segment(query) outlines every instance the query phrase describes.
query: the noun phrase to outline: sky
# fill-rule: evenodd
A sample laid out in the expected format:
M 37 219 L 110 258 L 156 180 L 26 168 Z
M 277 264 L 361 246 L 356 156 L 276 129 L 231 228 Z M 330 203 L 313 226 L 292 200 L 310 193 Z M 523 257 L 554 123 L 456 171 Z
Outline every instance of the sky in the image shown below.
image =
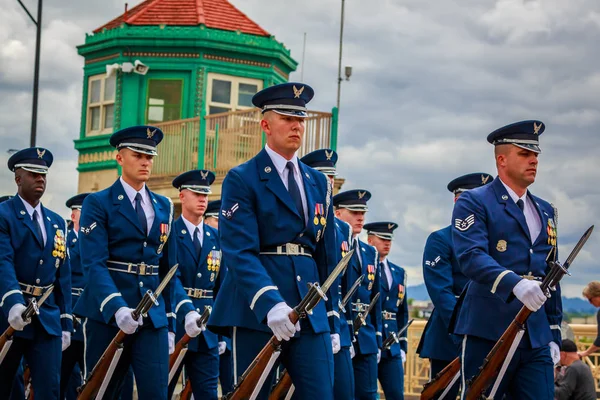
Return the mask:
M 488 133 L 502 126 L 520 120 L 541 119 L 547 127 L 540 139 L 543 151 L 535 184 L 530 187 L 531 192 L 553 203 L 559 209 L 558 230 L 560 251 L 563 261 L 585 229 L 600 220 L 599 126 L 600 54 L 597 49 L 600 37 L 600 3 L 594 0 L 445 0 L 382 0 L 368 1 L 346 0 L 342 64 L 354 67 L 350 80 L 342 82 L 338 152 L 338 173 L 346 180 L 343 189 L 368 189 L 372 194 L 366 221 L 393 221 L 399 224 L 389 259 L 407 269 L 409 286 L 422 283 L 422 252 L 428 234 L 449 224 L 454 200 L 446 188 L 447 182 L 465 173 L 480 172 L 496 174 L 492 146 L 485 141 Z M 72 142 L 79 134 L 84 59 L 77 55 L 76 46 L 85 42 L 85 35 L 123 12 L 124 1 L 56 0 L 44 3 L 37 145 L 49 148 L 55 155 L 43 203 L 68 218 L 64 202 L 77 191 L 77 155 Z M 290 77 L 293 82 L 302 79 L 315 89 L 316 95 L 309 108 L 327 112 L 336 104 L 341 1 L 337 0 L 232 0 L 232 3 L 288 47 L 300 66 Z M 29 146 L 35 37 L 35 28 L 16 0 L 0 0 L 0 127 L 0 165 L 6 165 L 9 150 Z M 595 233 L 571 268 L 572 276 L 563 280 L 563 293 L 578 298 L 585 283 L 598 278 L 597 260 L 600 256 L 600 232 Z M 16 192 L 12 173 L 6 168 L 0 169 L 1 195 Z M 37 0 L 22 0 L 35 16 Z M 306 36 L 305 68 L 301 69 L 304 32 Z

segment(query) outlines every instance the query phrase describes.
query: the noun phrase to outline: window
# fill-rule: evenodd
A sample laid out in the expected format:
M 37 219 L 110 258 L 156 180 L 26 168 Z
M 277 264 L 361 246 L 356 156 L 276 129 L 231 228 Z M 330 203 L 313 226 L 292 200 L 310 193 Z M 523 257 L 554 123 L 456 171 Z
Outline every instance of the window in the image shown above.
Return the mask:
M 146 121 L 149 123 L 163 122 L 177 120 L 181 119 L 182 111 L 182 103 L 183 79 L 148 79 L 148 91 L 146 109 Z
M 112 133 L 114 124 L 114 109 L 116 86 L 116 76 L 114 75 L 107 77 L 103 74 L 89 77 L 88 84 L 87 115 L 87 126 L 86 131 L 88 136 L 90 136 L 107 133 Z
M 263 84 L 261 80 L 238 77 L 234 76 L 209 73 L 208 77 L 207 114 L 213 114 L 252 108 L 254 107 L 251 101 L 254 94 L 261 90 Z

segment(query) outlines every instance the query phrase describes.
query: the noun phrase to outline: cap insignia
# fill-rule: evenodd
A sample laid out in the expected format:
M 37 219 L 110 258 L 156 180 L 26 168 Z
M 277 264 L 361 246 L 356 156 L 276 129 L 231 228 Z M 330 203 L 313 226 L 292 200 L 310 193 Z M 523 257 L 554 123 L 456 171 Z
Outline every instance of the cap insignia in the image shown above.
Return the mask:
M 295 98 L 300 98 L 305 88 L 303 85 L 300 89 L 297 89 L 295 85 L 293 85 L 294 97 Z
M 533 128 L 534 132 L 533 133 L 537 135 L 542 126 L 542 124 L 541 122 L 538 126 L 534 121 Z
M 326 149 L 325 151 L 325 155 L 327 160 L 330 161 L 333 155 L 333 151 L 329 152 Z
M 358 194 L 358 198 L 361 199 L 366 195 L 366 192 L 360 192 L 359 190 Z
M 156 129 L 152 131 L 151 132 L 149 128 L 147 128 L 147 138 L 150 139 L 153 137 L 157 129 Z
M 37 149 L 38 158 L 41 159 L 42 159 L 45 154 L 46 150 L 45 149 L 43 150 Z
M 200 171 L 201 176 L 203 180 L 206 180 L 208 176 L 208 173 L 210 172 L 206 171 Z
M 481 176 L 482 184 L 483 185 L 485 185 L 489 179 L 490 176 L 489 175 L 487 176 L 483 175 Z

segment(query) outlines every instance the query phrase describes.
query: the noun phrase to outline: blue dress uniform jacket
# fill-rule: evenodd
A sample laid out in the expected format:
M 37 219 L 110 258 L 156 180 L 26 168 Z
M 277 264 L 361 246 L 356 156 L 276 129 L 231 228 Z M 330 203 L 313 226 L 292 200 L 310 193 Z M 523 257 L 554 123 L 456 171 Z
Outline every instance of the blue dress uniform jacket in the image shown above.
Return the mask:
M 170 234 L 173 215 L 173 204 L 168 198 L 155 194 L 147 189 L 155 212 L 154 221 L 148 235 L 143 231 L 133 207 L 120 181 L 118 179 L 112 186 L 99 192 L 88 195 L 84 201 L 80 222 L 80 239 L 81 252 L 86 255 L 82 260 L 82 266 L 88 281 L 94 283 L 86 286 L 80 300 L 76 303 L 75 314 L 100 322 L 117 326 L 113 316 L 120 307 L 136 308 L 147 290 L 155 291 L 164 275 L 177 263 L 175 238 Z M 155 328 L 165 327 L 168 323 L 167 316 L 173 309 L 174 292 L 177 281 L 172 279 L 158 299 L 159 304 L 152 307 L 144 321 L 145 325 L 149 319 Z M 112 270 L 111 268 L 128 268 L 124 265 L 108 262 L 143 263 L 147 265 L 158 266 L 158 275 L 142 275 Z M 174 320 L 169 326 L 170 331 L 174 331 Z
M 541 222 L 541 232 L 532 245 L 528 227 L 523 213 L 510 197 L 501 181 L 497 178 L 491 184 L 463 193 L 456 202 L 453 214 L 453 243 L 458 260 L 464 274 L 471 280 L 467 286 L 462 303 L 457 306 L 454 334 L 471 335 L 496 342 L 522 307 L 522 303 L 513 297 L 512 290 L 525 274 L 543 278 L 547 271 L 546 259 L 552 247 L 548 232 L 555 227 L 553 207 L 545 201 L 528 193 L 529 199 L 533 201 Z M 561 295 L 559 286 L 542 308 L 530 316 L 526 324 L 525 336 L 519 347 L 536 349 L 547 345 L 551 341 L 561 344 L 560 326 L 562 315 Z
M 345 307 L 345 313 L 338 307 L 328 313 L 331 317 L 339 319 L 340 333 L 340 347 L 350 347 L 352 343 L 353 333 L 351 327 L 352 323 L 351 300 Z M 346 222 L 335 217 L 336 235 L 336 241 L 338 252 L 338 262 L 343 258 L 350 248 L 352 236 L 351 233 L 351 227 Z M 355 282 L 348 282 L 348 276 L 346 272 L 337 279 L 338 295 L 340 302 L 350 288 Z
M 348 282 L 353 282 L 361 275 L 365 276 L 359 288 L 353 297 L 351 303 L 348 307 L 352 310 L 352 322 L 358 317 L 357 306 L 362 307 L 367 307 L 375 295 L 380 292 L 380 286 L 381 272 L 378 265 L 379 261 L 378 254 L 375 248 L 359 240 L 359 245 L 355 252 L 347 271 L 347 276 Z M 362 326 L 358 334 L 355 339 L 358 344 L 355 348 L 356 354 L 377 354 L 382 345 L 382 326 L 381 303 L 382 301 L 381 296 L 366 319 L 366 325 Z M 359 256 L 362 261 L 358 261 Z
M 69 230 L 67 237 L 67 246 L 69 254 L 71 269 L 72 302 L 73 310 L 76 304 L 79 299 L 81 294 L 87 283 L 83 271 L 81 264 L 81 257 L 79 239 L 73 230 Z M 84 341 L 83 328 L 82 330 L 81 322 L 74 322 L 74 332 L 71 340 Z
M 7 320 L 10 309 L 17 303 L 26 304 L 31 295 L 24 294 L 23 285 L 31 285 L 44 288 L 54 284 L 53 292 L 40 308 L 40 314 L 35 317 L 49 335 L 61 337 L 63 331 L 72 331 L 71 279 L 70 264 L 66 249 L 60 247 L 65 246 L 66 226 L 65 219 L 41 205 L 42 217 L 47 235 L 46 245 L 37 235 L 32 221 L 20 197 L 16 196 L 0 204 L 0 277 L 0 289 L 2 313 L 0 317 L 0 330 L 4 331 L 9 325 Z M 16 331 L 15 336 L 33 340 L 36 322 L 26 326 L 23 331 Z
M 299 214 L 268 153 L 263 149 L 256 157 L 229 171 L 223 183 L 222 192 L 222 208 L 219 223 L 219 232 L 223 256 L 229 270 L 218 296 L 209 324 L 214 329 L 218 327 L 239 327 L 271 333 L 265 322 L 268 311 L 278 303 L 285 302 L 292 308 L 308 293 L 308 283 L 323 283 L 335 265 L 336 255 L 334 218 L 331 201 L 331 186 L 324 175 L 298 161 L 306 196 L 308 222 Z M 307 318 L 309 325 L 315 333 L 339 332 L 339 326 L 329 326 L 327 311 L 333 309 L 331 300 L 326 305 L 321 301 Z M 312 256 L 289 256 L 260 254 L 287 243 L 302 245 Z M 337 303 L 337 286 L 326 295 Z M 334 317 L 330 323 L 335 324 Z
M 423 257 L 423 270 L 424 280 L 429 295 L 434 305 L 434 309 L 427 323 L 419 345 L 418 352 L 422 358 L 427 358 L 450 361 L 458 356 L 460 342 L 459 337 L 449 333 L 449 327 L 453 311 L 459 297 L 468 279 L 461 271 L 453 249 L 451 225 L 440 230 L 430 233 L 425 246 Z
M 202 314 L 205 306 L 213 307 L 214 290 L 219 278 L 218 273 L 221 266 L 221 253 L 218 235 L 218 231 L 204 223 L 203 230 L 203 240 L 201 253 L 198 259 L 192 239 L 183 220 L 179 217 L 174 224 L 174 235 L 176 235 L 179 267 L 178 274 L 182 285 L 177 287 L 175 312 L 177 316 L 176 335 L 176 342 L 185 334 L 185 317 L 189 311 L 195 310 Z M 218 343 L 218 338 L 216 334 L 207 330 L 189 342 L 188 349 L 192 351 L 203 351 L 217 347 Z M 199 294 L 202 298 L 196 298 L 188 296 L 188 289 L 199 289 L 210 292 Z
M 406 271 L 401 267 L 387 260 L 390 269 L 393 281 L 389 289 L 383 282 L 380 290 L 382 302 L 382 320 L 383 325 L 382 332 L 383 338 L 387 338 L 392 332 L 396 333 L 406 325 L 408 321 L 408 304 L 406 296 Z M 385 350 L 382 351 L 382 358 L 393 357 L 399 356 L 401 349 L 407 352 L 407 346 L 406 331 L 399 337 L 400 342 L 391 346 L 389 351 Z M 381 274 L 386 273 L 381 270 Z

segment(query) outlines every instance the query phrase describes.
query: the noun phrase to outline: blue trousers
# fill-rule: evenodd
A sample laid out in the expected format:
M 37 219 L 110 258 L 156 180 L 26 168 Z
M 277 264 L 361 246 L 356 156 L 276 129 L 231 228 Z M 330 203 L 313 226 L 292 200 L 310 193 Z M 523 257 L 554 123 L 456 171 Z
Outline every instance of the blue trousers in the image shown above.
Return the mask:
M 356 354 L 353 360 L 353 364 L 355 380 L 355 400 L 375 400 L 378 398 L 377 389 L 377 375 L 378 371 L 377 354 Z
M 233 387 L 233 365 L 232 352 L 227 348 L 224 353 L 219 356 L 219 379 L 221 386 L 223 395 L 232 391 Z
M 173 379 L 169 388 L 169 393 L 168 398 L 171 398 L 183 366 L 185 366 L 186 375 L 190 380 L 194 399 L 218 400 L 218 366 L 219 362 L 218 347 L 206 351 L 194 352 L 188 351 L 185 356 L 182 364 Z
M 16 372 L 10 396 L 10 400 L 21 400 L 25 398 L 24 375 L 23 377 L 24 371 L 24 359 L 19 365 Z
M 521 348 L 517 349 L 511 361 L 494 398 L 499 399 L 505 394 L 510 398 L 522 400 L 554 400 L 554 380 L 553 363 L 551 358 L 549 346 L 533 349 Z M 465 381 L 476 375 L 484 360 L 496 342 L 472 336 L 467 336 L 463 339 L 462 360 L 462 384 L 465 388 Z M 466 392 L 464 389 L 461 399 L 465 397 Z M 492 384 L 486 393 L 490 392 Z
M 35 326 L 34 339 L 15 338 L 0 367 L 0 399 L 9 399 L 17 371 L 24 356 L 26 363 L 30 366 L 32 384 L 36 400 L 58 399 L 60 390 L 60 373 L 62 342 L 60 337 L 48 335 L 35 317 L 32 322 Z
M 400 355 L 392 357 L 390 356 L 386 357 L 382 356 L 380 363 L 378 365 L 378 378 L 384 392 L 386 400 L 404 400 L 404 372 L 402 360 Z
M 280 358 L 281 363 L 289 373 L 295 388 L 293 399 L 306 399 L 317 398 L 321 400 L 333 400 L 333 385 L 334 371 L 331 339 L 328 332 L 317 334 L 311 332 L 309 327 L 303 327 L 300 336 L 283 343 Z M 233 331 L 234 380 L 241 376 L 260 351 L 273 335 L 269 333 L 237 327 Z M 268 376 L 257 400 L 267 399 L 274 382 L 276 365 Z
M 334 396 L 335 400 L 351 400 L 354 395 L 354 373 L 352 361 L 350 353 L 350 347 L 342 347 L 338 353 L 334 355 Z
M 68 348 L 64 351 L 62 356 L 60 390 L 60 399 L 75 400 L 77 397 L 77 388 L 82 385 L 81 378 L 81 372 L 84 368 L 84 343 L 81 341 L 73 340 Z
M 431 373 L 431 380 L 452 361 L 436 359 L 430 359 Z M 445 399 L 452 400 L 456 399 L 458 392 L 460 388 L 461 379 L 458 379 L 445 397 Z
M 123 351 L 105 395 L 104 399 L 118 399 L 121 394 L 130 364 L 136 378 L 139 399 L 167 399 L 168 373 L 169 358 L 168 351 L 168 339 L 167 328 L 154 328 L 150 326 L 144 326 L 132 335 L 128 336 L 124 343 Z M 118 331 L 116 327 L 88 319 L 85 323 L 86 343 L 86 353 L 85 357 L 87 372 L 89 375 L 93 368 Z

